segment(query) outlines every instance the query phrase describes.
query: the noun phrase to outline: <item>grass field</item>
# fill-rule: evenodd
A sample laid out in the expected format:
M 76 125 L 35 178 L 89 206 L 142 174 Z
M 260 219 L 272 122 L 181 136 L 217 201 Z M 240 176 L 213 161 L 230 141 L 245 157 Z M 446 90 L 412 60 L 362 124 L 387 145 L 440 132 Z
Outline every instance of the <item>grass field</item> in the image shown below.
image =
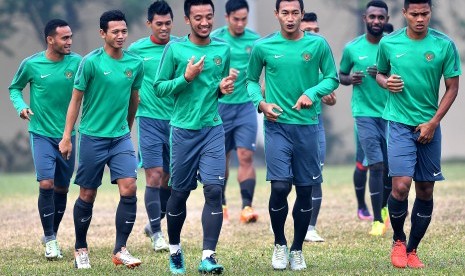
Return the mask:
M 238 222 L 240 199 L 238 186 L 234 181 L 230 181 L 227 192 L 231 223 L 223 227 L 217 251 L 219 260 L 225 267 L 225 275 L 385 275 L 392 274 L 463 275 L 465 266 L 465 163 L 444 164 L 443 172 L 447 180 L 437 184 L 435 194 L 435 206 L 432 222 L 418 252 L 427 267 L 423 270 L 395 269 L 390 265 L 389 256 L 392 233 L 391 228 L 384 237 L 375 238 L 368 235 L 370 223 L 357 220 L 355 196 L 352 185 L 352 167 L 326 167 L 324 173 L 323 202 L 317 227 L 327 242 L 316 244 L 303 244 L 308 268 L 305 272 L 274 272 L 270 264 L 273 245 L 273 237 L 269 229 L 269 219 L 267 207 L 270 188 L 265 179 L 265 169 L 259 169 L 254 205 L 260 215 L 258 222 L 251 225 L 242 225 Z M 138 217 L 128 244 L 129 251 L 144 261 L 138 269 L 129 270 L 124 267 L 114 267 L 110 259 L 115 234 L 114 216 L 119 198 L 116 186 L 110 184 L 106 174 L 94 207 L 94 213 L 88 236 L 92 270 L 78 271 L 72 268 L 73 260 L 74 231 L 72 219 L 72 210 L 79 188 L 73 184 L 69 195 L 68 206 L 57 237 L 64 251 L 64 259 L 57 261 L 46 261 L 39 240 L 42 235 L 40 220 L 37 214 L 37 203 L 38 185 L 34 182 L 34 174 L 0 175 L 0 242 L 1 246 L 0 275 L 64 275 L 68 274 L 93 275 L 125 274 L 132 275 L 168 275 L 168 253 L 153 253 L 142 230 L 147 219 L 143 202 L 144 185 L 143 172 L 139 171 Z M 203 199 L 202 188 L 191 193 L 188 203 L 188 215 L 182 233 L 182 243 L 186 256 L 187 275 L 194 275 L 201 256 L 201 240 L 202 232 L 200 221 Z M 292 218 L 290 214 L 285 226 L 288 242 L 292 241 Z M 413 190 L 409 201 L 410 209 L 414 199 Z M 289 200 L 291 208 L 295 197 L 292 193 Z M 166 221 L 161 222 L 166 234 Z M 406 224 L 407 232 L 410 225 L 409 218 Z M 235 179 L 235 171 L 230 178 Z

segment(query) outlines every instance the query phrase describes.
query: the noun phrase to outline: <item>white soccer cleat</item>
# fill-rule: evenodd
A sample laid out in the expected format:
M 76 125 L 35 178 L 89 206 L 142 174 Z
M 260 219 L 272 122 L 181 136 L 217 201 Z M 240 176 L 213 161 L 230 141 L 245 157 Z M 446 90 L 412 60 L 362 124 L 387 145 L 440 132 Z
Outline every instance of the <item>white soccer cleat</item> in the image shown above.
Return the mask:
M 60 255 L 60 250 L 58 244 L 56 240 L 52 240 L 46 243 L 45 244 L 45 257 L 49 260 L 57 259 L 61 254 Z
M 129 268 L 134 268 L 140 265 L 141 264 L 141 260 L 131 255 L 128 250 L 124 247 L 122 247 L 120 251 L 113 255 L 112 256 L 112 260 L 115 265 L 116 266 L 120 265 L 124 265 Z
M 163 236 L 162 232 L 157 232 L 151 237 L 152 241 L 153 248 L 155 252 L 169 251 L 169 246 Z
M 304 240 L 308 242 L 324 242 L 325 240 L 317 233 L 316 229 L 312 230 L 308 230 L 307 232 Z
M 74 254 L 75 258 L 74 265 L 75 268 L 80 269 L 90 269 L 91 267 L 89 259 L 88 252 L 86 248 L 81 248 L 77 250 L 76 250 Z
M 274 248 L 274 250 L 272 258 L 272 265 L 275 270 L 284 270 L 287 268 L 288 260 L 288 250 L 286 245 L 280 245 L 276 244 Z
M 290 262 L 290 268 L 295 271 L 298 270 L 303 270 L 307 268 L 305 260 L 301 250 L 297 251 L 295 250 L 290 252 L 289 260 Z

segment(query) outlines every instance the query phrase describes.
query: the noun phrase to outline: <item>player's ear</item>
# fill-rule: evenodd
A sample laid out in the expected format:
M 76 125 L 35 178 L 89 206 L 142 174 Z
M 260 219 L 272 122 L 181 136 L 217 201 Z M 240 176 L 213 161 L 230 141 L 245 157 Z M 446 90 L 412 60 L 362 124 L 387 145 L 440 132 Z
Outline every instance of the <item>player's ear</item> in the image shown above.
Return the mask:
M 47 44 L 53 44 L 54 42 L 54 38 L 51 36 L 47 36 Z

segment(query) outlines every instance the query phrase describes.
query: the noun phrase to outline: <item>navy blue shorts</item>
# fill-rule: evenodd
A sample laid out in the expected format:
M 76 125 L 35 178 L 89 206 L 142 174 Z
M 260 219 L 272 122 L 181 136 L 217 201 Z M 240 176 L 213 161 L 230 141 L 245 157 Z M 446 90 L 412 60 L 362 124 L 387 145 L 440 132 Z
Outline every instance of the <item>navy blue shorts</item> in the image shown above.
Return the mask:
M 205 127 L 199 130 L 191 130 L 175 127 L 171 127 L 170 143 L 171 147 L 171 157 L 170 170 L 171 174 L 170 181 L 170 185 L 174 190 L 181 191 L 190 191 L 196 189 L 198 180 L 204 185 L 224 185 L 225 175 L 225 167 L 226 163 L 225 156 L 224 131 L 222 125 L 211 127 Z
M 225 149 L 227 153 L 238 148 L 244 148 L 252 151 L 256 151 L 257 123 L 257 112 L 252 102 L 246 102 L 248 103 L 236 104 L 230 104 L 218 103 L 218 110 L 223 122 L 223 126 L 225 134 Z
M 145 117 L 137 117 L 139 148 L 138 154 L 139 160 L 139 167 L 147 168 L 163 167 L 164 172 L 169 173 L 169 137 L 170 131 L 169 120 L 162 120 Z
M 431 142 L 427 144 L 423 144 L 416 142 L 421 132 L 415 132 L 416 127 L 390 121 L 388 125 L 388 146 L 387 146 L 389 166 L 389 175 L 394 177 L 399 176 L 404 176 L 411 177 L 416 181 L 423 181 L 428 182 L 444 180 L 441 169 L 440 158 L 441 160 L 441 130 L 440 126 L 437 127 L 433 138 Z
M 73 150 L 69 160 L 63 158 L 58 148 L 58 145 L 62 138 L 53 138 L 30 132 L 30 141 L 33 159 L 36 172 L 36 177 L 38 182 L 45 180 L 54 179 L 54 185 L 61 187 L 69 187 L 71 178 L 74 172 L 75 158 L 75 136 L 71 136 L 71 141 Z
M 276 123 L 264 121 L 265 135 L 265 154 L 267 170 L 267 181 L 283 181 L 292 183 L 297 186 L 307 186 L 321 184 L 323 181 L 321 170 L 319 154 L 319 132 L 318 125 L 299 125 Z
M 356 146 L 355 160 L 357 164 L 358 163 L 359 163 L 366 167 L 367 166 L 368 166 L 366 158 L 361 145 L 360 142 L 358 135 L 358 131 L 356 123 L 354 123 L 354 138 Z
M 386 133 L 387 121 L 382 118 L 374 117 L 357 117 L 355 118 L 357 126 L 359 140 L 368 163 L 368 165 L 372 165 L 378 163 L 383 162 L 387 163 L 387 150 Z
M 131 178 L 137 178 L 137 162 L 133 145 L 130 136 L 130 132 L 120 137 L 110 138 L 97 137 L 81 134 L 79 141 L 78 169 L 74 183 L 84 188 L 91 189 L 97 189 L 101 184 L 105 165 L 108 165 L 110 171 L 111 183 L 116 184 L 116 179 Z
M 318 126 L 319 134 L 319 145 L 320 163 L 321 167 L 323 167 L 325 162 L 326 152 L 326 140 L 325 133 L 324 122 L 322 114 L 319 114 L 318 117 L 319 122 Z

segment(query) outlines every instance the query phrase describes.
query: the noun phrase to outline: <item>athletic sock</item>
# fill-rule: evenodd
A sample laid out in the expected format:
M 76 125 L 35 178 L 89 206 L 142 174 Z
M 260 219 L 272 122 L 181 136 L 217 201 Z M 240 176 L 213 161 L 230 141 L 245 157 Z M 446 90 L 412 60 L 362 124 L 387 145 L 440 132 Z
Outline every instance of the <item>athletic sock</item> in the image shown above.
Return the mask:
M 45 189 L 39 188 L 38 209 L 45 237 L 50 237 L 54 236 L 54 231 L 53 226 L 55 210 L 54 203 L 54 189 Z
M 384 168 L 383 163 L 380 162 L 369 166 L 369 172 L 370 170 L 369 178 L 370 198 L 371 198 L 373 213 L 373 221 L 384 222 L 381 216 L 381 212 L 383 193 L 383 172 Z
M 203 250 L 202 253 L 202 260 L 204 260 L 208 257 L 211 257 L 214 253 L 215 255 L 215 251 L 213 250 Z
M 186 216 L 186 202 L 191 192 L 178 191 L 171 189 L 171 195 L 167 203 L 166 215 L 167 221 L 167 228 L 169 239 L 169 244 L 172 245 L 180 244 L 180 235 Z
M 384 180 L 383 199 L 382 206 L 383 208 L 387 206 L 387 202 L 390 194 L 392 190 L 392 177 L 389 177 L 388 175 L 388 171 L 386 168 L 383 174 Z
M 134 225 L 136 219 L 137 205 L 137 196 L 120 196 L 120 200 L 117 209 L 115 218 L 116 232 L 116 237 L 114 250 L 113 255 L 120 251 L 122 247 L 126 247 L 126 243 Z
M 144 197 L 145 205 L 152 233 L 160 232 L 161 231 L 160 224 L 161 215 L 160 192 L 160 188 L 153 187 L 149 186 L 146 186 L 145 194 Z
M 311 199 L 312 199 L 311 203 L 312 208 L 311 217 L 309 225 L 315 227 L 317 222 L 318 217 L 322 201 L 322 188 L 321 183 L 316 185 L 312 186 Z
M 228 178 L 225 178 L 224 181 L 224 185 L 222 187 L 222 206 L 226 206 L 227 205 L 226 198 L 226 190 Z
M 301 251 L 303 243 L 312 214 L 312 201 L 310 200 L 312 193 L 312 186 L 296 186 L 296 200 L 293 209 L 292 213 L 294 221 L 294 239 L 290 249 L 292 251 Z
M 167 202 L 171 194 L 171 189 L 169 188 L 165 188 L 161 187 L 160 190 L 160 205 L 161 209 L 160 216 L 162 220 L 164 218 L 166 214 L 166 210 Z
M 203 250 L 211 250 L 215 251 L 218 241 L 223 222 L 222 207 L 222 202 L 221 198 L 222 192 L 222 186 L 218 185 L 205 185 L 204 190 L 205 204 L 202 213 L 203 242 Z
M 287 197 L 290 190 L 291 183 L 280 181 L 271 181 L 271 193 L 269 201 L 269 211 L 271 223 L 273 231 L 275 238 L 275 244 L 283 245 L 287 245 L 287 241 L 285 237 L 284 229 L 285 223 L 288 213 L 288 204 Z
M 247 206 L 252 206 L 253 197 L 256 184 L 256 180 L 254 179 L 248 179 L 246 180 L 245 180 L 240 183 L 240 187 L 242 200 L 242 208 L 244 208 Z
M 60 193 L 54 192 L 54 202 L 55 210 L 53 227 L 55 235 L 58 231 L 58 230 L 66 209 L 67 199 L 67 193 Z
M 406 236 L 404 230 L 404 225 L 408 210 L 408 199 L 404 200 L 405 201 L 400 201 L 394 198 L 391 194 L 388 200 L 388 207 L 390 219 L 390 222 L 394 232 L 393 235 L 393 240 L 395 241 L 399 240 L 402 241 L 406 241 Z
M 431 221 L 434 203 L 433 204 L 433 199 L 427 201 L 416 198 L 413 207 L 411 217 L 411 229 L 407 247 L 407 252 L 410 252 L 417 248 L 421 240 L 424 236 Z
M 84 201 L 78 197 L 75 203 L 73 211 L 73 215 L 75 230 L 75 234 L 76 238 L 75 247 L 76 250 L 82 248 L 87 248 L 87 242 L 86 240 L 87 232 L 91 222 L 93 207 L 93 203 L 88 203 Z
M 367 176 L 367 168 L 365 167 L 361 164 L 357 162 L 357 164 L 354 171 L 353 179 L 356 196 L 358 207 L 358 209 L 367 208 L 365 201 L 365 195 Z
M 179 251 L 177 250 L 181 250 L 181 244 L 169 244 L 169 250 L 171 255 L 174 254 L 175 254 Z

